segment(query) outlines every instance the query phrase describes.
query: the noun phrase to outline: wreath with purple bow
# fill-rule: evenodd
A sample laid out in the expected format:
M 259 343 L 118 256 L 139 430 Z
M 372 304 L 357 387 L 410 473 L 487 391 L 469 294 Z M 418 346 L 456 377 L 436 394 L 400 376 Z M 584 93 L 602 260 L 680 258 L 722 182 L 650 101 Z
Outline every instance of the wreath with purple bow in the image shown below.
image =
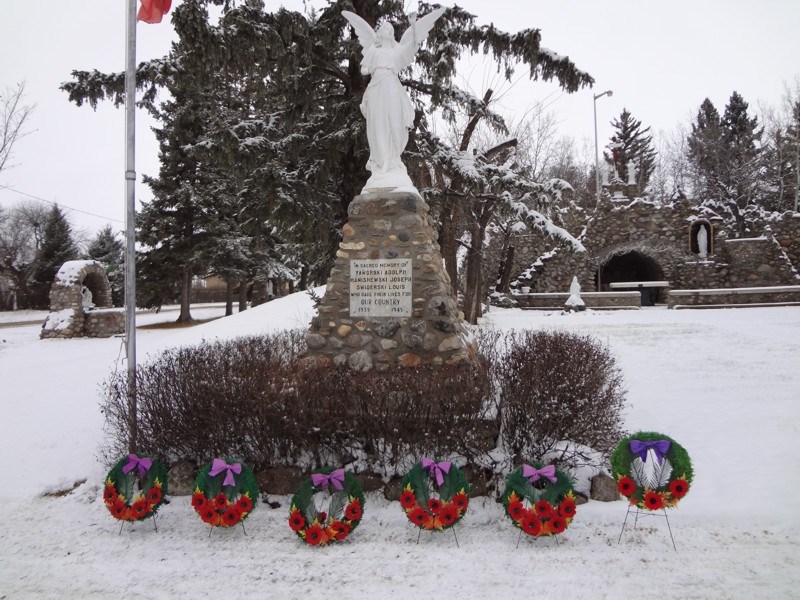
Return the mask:
M 693 477 L 692 463 L 686 450 L 671 437 L 656 432 L 637 432 L 621 440 L 611 456 L 612 472 L 617 481 L 618 489 L 621 494 L 629 499 L 630 504 L 646 510 L 659 510 L 676 506 L 687 493 L 691 485 Z
M 420 529 L 439 531 L 452 527 L 462 519 L 468 508 L 470 487 L 461 470 L 449 461 L 437 462 L 430 458 L 425 458 L 417 462 L 405 476 L 402 482 L 403 490 L 399 499 L 408 519 Z
M 506 514 L 521 531 L 534 537 L 556 535 L 566 530 L 576 513 L 576 509 L 572 481 L 570 476 L 551 465 L 546 465 L 532 460 L 529 464 L 524 464 L 508 475 L 502 501 Z
M 259 491 L 252 469 L 240 461 L 216 458 L 201 468 L 194 484 L 194 492 L 192 496 L 192 506 L 203 521 L 213 527 L 231 527 L 243 522 L 254 508 Z
M 330 543 L 344 541 L 358 525 L 362 519 L 365 500 L 361 485 L 353 474 L 342 469 L 323 468 L 314 473 L 301 483 L 290 504 L 289 527 L 310 546 L 323 546 Z M 322 495 L 319 505 L 314 499 Z
M 158 509 L 164 502 L 167 491 L 167 470 L 160 462 L 149 456 L 139 456 L 131 454 L 119 460 L 108 473 L 103 496 L 105 505 L 113 517 L 122 521 L 138 521 L 154 516 Z

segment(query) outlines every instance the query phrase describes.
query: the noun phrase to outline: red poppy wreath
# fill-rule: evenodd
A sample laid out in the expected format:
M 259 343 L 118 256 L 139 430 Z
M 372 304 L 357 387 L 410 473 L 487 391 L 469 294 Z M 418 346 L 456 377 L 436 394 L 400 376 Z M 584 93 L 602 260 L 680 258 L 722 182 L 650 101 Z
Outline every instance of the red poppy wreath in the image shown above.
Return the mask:
M 106 507 L 114 518 L 123 521 L 136 521 L 143 520 L 155 515 L 158 509 L 164 502 L 167 491 L 167 470 L 161 463 L 152 457 L 131 454 L 119 460 L 108 473 L 103 496 Z
M 452 527 L 462 519 L 468 508 L 470 487 L 462 472 L 449 461 L 436 462 L 429 458 L 423 458 L 421 462 L 416 463 L 405 476 L 402 483 L 403 489 L 399 499 L 408 519 L 420 529 L 439 531 Z
M 365 501 L 361 485 L 353 474 L 340 469 L 325 468 L 313 474 L 301 484 L 290 502 L 289 527 L 310 546 L 323 546 L 331 543 L 345 541 L 362 520 Z M 318 494 L 324 495 L 319 505 L 314 501 Z M 328 502 L 326 508 L 325 503 L 326 497 Z
M 692 463 L 686 450 L 672 438 L 658 432 L 638 432 L 621 440 L 611 456 L 612 471 L 617 481 L 618 489 L 621 494 L 629 499 L 630 505 L 647 510 L 659 510 L 676 506 L 687 493 L 691 485 L 693 477 Z
M 556 469 L 554 465 L 544 466 L 536 461 L 520 467 L 506 477 L 506 487 L 502 500 L 507 515 L 521 531 L 534 537 L 556 535 L 564 532 L 576 514 L 576 507 L 571 479 L 566 473 Z
M 243 522 L 254 508 L 258 495 L 259 489 L 251 468 L 239 461 L 231 461 L 215 458 L 201 469 L 194 485 L 194 492 L 192 498 L 192 505 L 202 521 L 213 527 L 231 527 Z

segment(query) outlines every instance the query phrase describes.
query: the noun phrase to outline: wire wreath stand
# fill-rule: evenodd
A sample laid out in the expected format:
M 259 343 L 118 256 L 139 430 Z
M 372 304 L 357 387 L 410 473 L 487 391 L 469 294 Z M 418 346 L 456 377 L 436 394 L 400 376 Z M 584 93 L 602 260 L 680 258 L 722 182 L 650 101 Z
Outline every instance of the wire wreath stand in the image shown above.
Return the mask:
M 640 514 L 642 518 L 649 517 L 663 517 L 665 518 L 673 548 L 676 552 L 677 549 L 671 528 L 666 508 L 661 509 L 662 514 L 660 514 L 656 511 L 642 511 L 639 506 L 635 506 L 634 522 L 633 529 L 637 529 L 636 528 Z M 620 544 L 632 507 L 629 503 L 618 541 Z

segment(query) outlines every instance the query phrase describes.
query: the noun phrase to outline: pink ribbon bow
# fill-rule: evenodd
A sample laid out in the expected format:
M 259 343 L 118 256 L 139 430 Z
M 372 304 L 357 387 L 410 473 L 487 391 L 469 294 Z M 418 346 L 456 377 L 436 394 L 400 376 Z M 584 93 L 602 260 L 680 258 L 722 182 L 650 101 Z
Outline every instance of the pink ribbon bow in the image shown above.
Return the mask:
M 438 486 L 441 487 L 444 482 L 444 474 L 449 473 L 451 466 L 451 461 L 442 461 L 438 463 L 428 457 L 422 459 L 422 467 L 430 472 L 431 477 L 435 478 Z
M 549 479 L 551 483 L 556 483 L 557 479 L 555 475 L 555 465 L 547 465 L 541 469 L 537 469 L 524 463 L 522 470 L 522 475 L 532 483 L 534 483 L 542 477 Z
M 344 469 L 336 469 L 329 474 L 319 473 L 315 473 L 311 475 L 312 483 L 314 487 L 321 489 L 331 485 L 338 491 L 342 491 L 345 475 Z
M 242 471 L 242 467 L 240 463 L 234 463 L 228 464 L 223 460 L 214 458 L 212 462 L 212 466 L 209 472 L 209 476 L 215 476 L 226 470 L 225 478 L 223 482 L 223 486 L 234 486 L 235 484 L 234 472 L 238 476 Z
M 122 473 L 126 475 L 135 469 L 138 469 L 139 476 L 143 478 L 152 465 L 152 460 L 148 458 L 141 458 L 134 454 L 128 454 L 128 463 L 122 468 Z

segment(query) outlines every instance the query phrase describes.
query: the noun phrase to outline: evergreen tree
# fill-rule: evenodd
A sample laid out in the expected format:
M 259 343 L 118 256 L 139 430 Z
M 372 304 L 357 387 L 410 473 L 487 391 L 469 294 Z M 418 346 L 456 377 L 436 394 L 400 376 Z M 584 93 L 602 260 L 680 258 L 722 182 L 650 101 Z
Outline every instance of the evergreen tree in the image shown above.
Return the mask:
M 41 246 L 37 252 L 31 277 L 33 294 L 33 304 L 36 308 L 45 309 L 49 306 L 49 291 L 58 270 L 65 262 L 77 259 L 79 254 L 78 248 L 72 236 L 71 227 L 62 211 L 58 206 L 54 205 L 48 214 L 43 233 Z
M 124 279 L 125 245 L 108 223 L 104 228 L 99 231 L 87 248 L 87 257 L 97 261 L 103 265 L 107 272 L 112 295 L 113 306 L 124 306 Z
M 737 237 L 745 236 L 754 220 L 760 218 L 764 196 L 764 177 L 760 141 L 763 130 L 758 126 L 757 117 L 748 116 L 748 105 L 739 93 L 734 91 L 721 119 L 709 100 L 704 101 L 688 140 L 689 144 L 690 160 L 696 173 L 700 191 L 704 195 L 703 204 L 727 218 Z
M 645 193 L 655 167 L 656 152 L 653 146 L 652 137 L 649 133 L 650 127 L 642 129 L 641 121 L 635 119 L 625 107 L 619 118 L 612 121 L 615 132 L 610 141 L 616 146 L 614 157 L 605 156 L 606 161 L 617 169 L 617 173 L 623 181 L 627 181 L 627 165 L 632 162 L 636 171 L 636 183 L 640 195 Z
M 137 80 L 144 91 L 140 102 L 161 120 L 162 171 L 152 187 L 156 197 L 139 226 L 151 251 L 160 255 L 146 262 L 185 276 L 208 269 L 212 256 L 223 256 L 239 238 L 253 237 L 256 248 L 293 248 L 292 258 L 314 282 L 326 279 L 350 202 L 366 183 L 368 150 L 364 120 L 358 107 L 370 79 L 360 73 L 361 49 L 356 37 L 340 12 L 351 9 L 373 25 L 384 19 L 404 29 L 408 23 L 401 0 L 335 0 L 318 13 L 304 14 L 283 8 L 267 13 L 261 0 L 248 0 L 237 4 L 215 0 L 213 4 L 225 4 L 218 24 L 209 23 L 205 0 L 185 0 L 174 9 L 172 19 L 179 39 L 167 58 L 139 65 Z M 428 113 L 437 109 L 446 119 L 480 108 L 486 121 L 502 127 L 502 120 L 483 107 L 481 100 L 451 85 L 457 61 L 463 52 L 487 54 L 510 80 L 517 64 L 527 68 L 532 79 L 555 80 L 570 93 L 594 81 L 565 57 L 540 50 L 540 30 L 532 29 L 510 34 L 475 24 L 473 16 L 454 6 L 440 19 L 417 58 L 415 67 L 403 73 L 403 81 L 417 106 L 417 117 L 406 157 L 411 175 L 422 190 L 426 166 L 437 151 L 449 149 L 445 143 L 427 134 Z M 62 87 L 78 105 L 108 98 L 119 104 L 124 100 L 124 75 L 94 72 L 73 72 L 74 80 Z M 257 228 L 241 231 L 249 219 L 243 218 L 236 227 L 219 227 L 221 219 L 215 217 L 213 189 L 231 185 L 235 193 L 225 197 L 243 214 L 260 221 Z M 227 249 L 213 246 L 214 231 L 223 231 Z M 156 106 L 158 90 L 167 89 L 173 99 Z M 426 14 L 432 7 L 423 3 L 419 10 Z

